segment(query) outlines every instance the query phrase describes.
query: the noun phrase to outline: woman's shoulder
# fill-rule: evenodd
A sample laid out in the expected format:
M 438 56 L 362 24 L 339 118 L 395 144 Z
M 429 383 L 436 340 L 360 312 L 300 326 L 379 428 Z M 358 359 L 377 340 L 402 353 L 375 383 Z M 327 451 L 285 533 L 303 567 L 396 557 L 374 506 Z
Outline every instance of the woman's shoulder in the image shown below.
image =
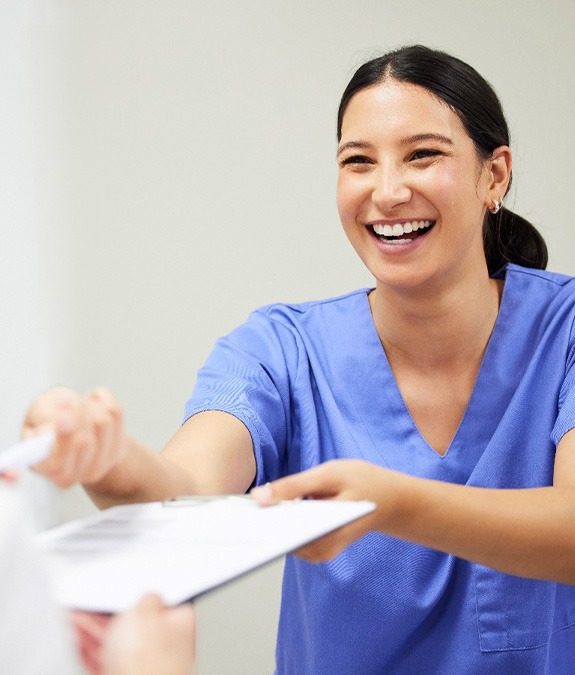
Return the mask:
M 332 315 L 333 317 L 338 316 L 344 319 L 348 319 L 366 307 L 367 297 L 371 289 L 367 288 L 362 288 L 340 295 L 322 299 L 294 303 L 280 302 L 266 305 L 255 310 L 252 316 L 266 317 L 267 320 L 273 321 L 306 322 Z
M 509 263 L 493 276 L 496 278 L 521 280 L 522 283 L 531 285 L 535 287 L 555 286 L 556 287 L 568 287 L 569 290 L 575 290 L 575 277 L 566 274 L 531 268 L 524 267 L 511 263 Z
M 504 296 L 512 298 L 515 304 L 525 304 L 530 307 L 531 311 L 549 311 L 561 305 L 565 309 L 569 306 L 575 306 L 575 277 L 560 273 L 537 269 L 523 267 L 510 263 L 494 276 L 498 278 L 504 279 Z
M 542 334 L 546 332 L 558 339 L 571 336 L 575 320 L 575 278 L 565 274 L 523 267 L 509 263 L 497 276 L 504 279 L 504 288 L 500 314 L 501 320 L 506 322 L 508 328 L 514 326 L 520 335 L 534 339 L 532 331 Z M 529 325 L 532 330 L 528 330 Z
M 282 363 L 293 358 L 297 362 L 302 354 L 336 352 L 334 344 L 342 350 L 357 338 L 358 333 L 366 335 L 373 326 L 368 299 L 369 289 L 365 288 L 334 297 L 319 300 L 293 303 L 277 303 L 266 305 L 252 311 L 246 321 L 218 340 L 216 350 L 218 354 L 231 347 L 235 353 L 239 350 L 245 354 L 254 355 L 258 360 L 265 358 L 269 361 L 277 358 Z M 332 346 L 332 350 L 324 350 L 327 342 Z

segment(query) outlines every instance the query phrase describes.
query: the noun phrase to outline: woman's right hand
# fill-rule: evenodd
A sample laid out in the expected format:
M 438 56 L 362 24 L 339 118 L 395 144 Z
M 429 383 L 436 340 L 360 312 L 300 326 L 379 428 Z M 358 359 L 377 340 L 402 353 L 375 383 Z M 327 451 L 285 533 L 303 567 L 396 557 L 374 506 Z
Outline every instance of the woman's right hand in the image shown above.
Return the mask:
M 22 433 L 24 438 L 50 431 L 55 431 L 54 448 L 47 459 L 35 465 L 33 469 L 53 481 L 58 487 L 66 488 L 78 482 L 87 486 L 99 482 L 123 459 L 127 451 L 127 438 L 124 427 L 122 410 L 115 397 L 109 390 L 102 388 L 96 389 L 83 396 L 72 390 L 62 387 L 55 387 L 42 394 L 31 404 L 24 421 Z

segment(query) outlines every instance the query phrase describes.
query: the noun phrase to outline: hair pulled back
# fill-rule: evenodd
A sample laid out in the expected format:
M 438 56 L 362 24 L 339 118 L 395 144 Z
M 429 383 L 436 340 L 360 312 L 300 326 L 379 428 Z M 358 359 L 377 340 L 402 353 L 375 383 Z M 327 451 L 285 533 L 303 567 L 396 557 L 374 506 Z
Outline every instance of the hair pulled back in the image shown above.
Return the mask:
M 365 63 L 356 71 L 343 93 L 338 111 L 337 136 L 340 141 L 344 113 L 351 98 L 362 89 L 382 82 L 387 78 L 409 83 L 423 87 L 443 101 L 458 115 L 479 156 L 484 159 L 490 158 L 497 147 L 510 144 L 509 131 L 499 99 L 490 85 L 477 71 L 463 61 L 444 52 L 417 45 L 412 45 L 395 50 Z M 532 268 L 545 269 L 548 257 L 545 241 L 535 227 L 525 219 L 504 207 L 496 215 L 487 210 L 483 231 L 484 249 L 489 273 L 493 274 L 508 262 Z

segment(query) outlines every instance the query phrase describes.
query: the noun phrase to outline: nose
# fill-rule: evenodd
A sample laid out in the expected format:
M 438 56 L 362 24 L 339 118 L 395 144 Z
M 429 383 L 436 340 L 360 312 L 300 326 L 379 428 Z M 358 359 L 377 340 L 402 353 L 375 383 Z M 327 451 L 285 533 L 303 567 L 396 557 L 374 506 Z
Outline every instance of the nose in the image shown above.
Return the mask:
M 384 165 L 380 165 L 374 173 L 374 182 L 372 190 L 372 200 L 377 207 L 384 212 L 388 211 L 401 204 L 408 202 L 411 198 L 412 192 L 406 181 L 402 172 L 396 166 Z

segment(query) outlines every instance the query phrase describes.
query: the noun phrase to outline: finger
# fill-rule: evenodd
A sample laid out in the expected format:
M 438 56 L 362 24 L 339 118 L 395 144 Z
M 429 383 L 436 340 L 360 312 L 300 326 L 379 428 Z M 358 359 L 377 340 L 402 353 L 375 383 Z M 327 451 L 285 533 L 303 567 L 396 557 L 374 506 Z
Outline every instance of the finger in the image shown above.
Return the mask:
M 79 399 L 70 399 L 59 403 L 52 411 L 52 427 L 55 433 L 54 446 L 48 458 L 32 467 L 36 471 L 49 478 L 60 487 L 69 487 L 69 476 L 73 474 L 74 456 L 85 443 L 86 439 L 79 420 Z
M 307 497 L 327 499 L 335 497 L 338 493 L 338 483 L 333 475 L 330 467 L 326 464 L 303 472 L 286 477 L 259 487 L 253 488 L 250 493 L 261 505 L 269 505 L 285 500 Z
M 101 641 L 105 636 L 109 623 L 113 617 L 109 614 L 105 614 L 76 611 L 72 613 L 72 624 L 77 631 L 92 638 L 97 641 Z
M 360 519 L 349 524 L 345 525 L 322 537 L 294 551 L 294 555 L 312 563 L 324 562 L 332 559 L 338 555 L 353 542 L 367 533 L 369 529 L 364 519 Z
M 8 470 L 0 472 L 0 479 L 4 480 L 7 483 L 14 483 L 18 481 L 19 475 L 17 472 L 11 470 Z
M 97 480 L 103 476 L 118 457 L 118 452 L 121 452 L 123 441 L 123 412 L 115 396 L 108 390 L 104 388 L 98 388 L 88 394 L 87 400 L 92 407 L 92 411 L 94 422 L 94 430 L 98 443 L 98 463 L 94 468 L 93 480 Z
M 115 411 L 121 413 L 121 408 L 119 404 L 118 400 L 111 390 L 104 387 L 98 387 L 90 391 L 88 395 L 102 402 L 103 405 L 111 412 Z
M 96 394 L 92 392 L 85 397 L 83 404 L 86 428 L 89 432 L 89 442 L 83 449 L 83 453 L 78 458 L 78 473 L 82 478 L 82 482 L 86 484 L 98 481 L 108 470 L 112 460 L 116 435 L 115 422 L 105 402 Z
M 293 555 L 306 561 L 312 563 L 319 563 L 329 561 L 338 555 L 345 547 L 337 544 L 330 535 L 326 535 L 320 540 L 306 545 L 294 551 Z
M 137 612 L 142 612 L 157 613 L 165 610 L 166 606 L 160 596 L 154 593 L 150 593 L 143 596 L 132 609 Z
M 53 450 L 48 458 L 44 462 L 37 464 L 33 468 L 52 480 L 59 487 L 66 488 L 78 482 L 82 482 L 90 477 L 94 458 L 97 451 L 97 446 L 94 431 L 93 412 L 87 404 L 85 398 L 77 397 L 72 399 L 62 401 L 55 412 L 54 427 L 56 436 Z
M 195 646 L 196 634 L 196 625 L 195 612 L 193 607 L 190 603 L 185 603 L 176 607 L 165 608 L 163 611 L 164 618 L 171 631 L 185 637 L 190 640 Z
M 56 413 L 62 403 L 72 401 L 81 397 L 78 393 L 70 389 L 63 387 L 53 387 L 36 398 L 31 404 L 27 410 L 23 424 L 23 434 L 28 435 L 32 433 L 38 433 L 38 429 L 47 430 L 52 430 Z
M 192 659 L 196 654 L 196 643 L 197 637 L 195 612 L 193 607 L 190 603 L 186 603 L 175 608 L 168 610 L 169 619 L 174 631 L 179 631 L 185 638 L 192 652 Z
M 100 660 L 101 650 L 108 626 L 112 617 L 108 615 L 83 612 L 72 612 L 72 622 L 74 630 L 78 652 L 83 666 L 90 675 L 94 675 L 101 672 L 101 664 Z

